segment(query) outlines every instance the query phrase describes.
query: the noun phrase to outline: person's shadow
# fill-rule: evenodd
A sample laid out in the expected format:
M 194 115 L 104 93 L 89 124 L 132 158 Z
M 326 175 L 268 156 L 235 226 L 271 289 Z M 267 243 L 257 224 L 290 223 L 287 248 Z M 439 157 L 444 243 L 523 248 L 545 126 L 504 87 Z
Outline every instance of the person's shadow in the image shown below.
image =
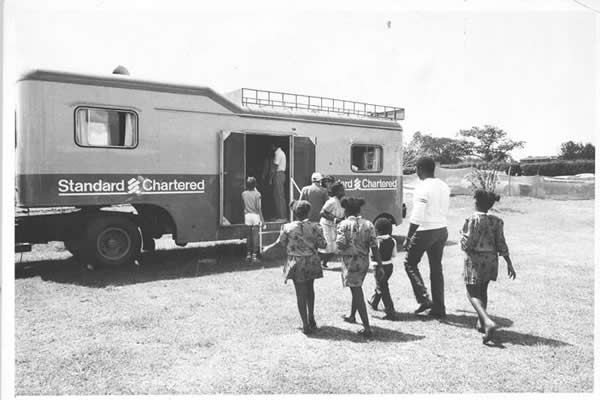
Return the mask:
M 325 325 L 326 326 L 321 326 L 309 336 L 310 338 L 335 341 L 340 341 L 363 342 L 369 341 L 390 342 L 407 342 L 425 339 L 425 336 L 411 334 L 379 327 L 371 326 L 373 335 L 367 339 L 363 336 L 353 331 L 344 329 L 338 327 Z
M 505 348 L 504 344 L 508 344 L 526 346 L 548 346 L 552 347 L 573 346 L 570 344 L 562 341 L 514 331 L 505 329 L 513 325 L 513 321 L 506 318 L 490 315 L 490 317 L 498 324 L 498 329 L 495 333 L 492 341 L 486 343 L 489 347 Z M 447 314 L 447 318 L 439 320 L 441 323 L 454 326 L 461 328 L 465 328 L 475 330 L 475 326 L 478 318 L 476 313 L 472 311 L 462 310 L 456 310 L 465 314 Z

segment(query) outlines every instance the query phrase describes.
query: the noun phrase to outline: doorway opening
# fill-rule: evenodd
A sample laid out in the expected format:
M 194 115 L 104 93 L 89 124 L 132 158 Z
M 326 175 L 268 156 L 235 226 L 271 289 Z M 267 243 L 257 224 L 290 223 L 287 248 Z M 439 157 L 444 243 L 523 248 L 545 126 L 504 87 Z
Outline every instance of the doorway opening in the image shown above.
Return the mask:
M 290 186 L 290 138 L 285 136 L 246 134 L 246 163 L 245 168 L 247 177 L 254 176 L 257 181 L 257 190 L 261 193 L 262 201 L 262 210 L 265 221 L 290 220 L 288 205 L 290 201 L 289 190 Z M 277 179 L 275 179 L 276 168 L 273 163 L 275 151 L 277 147 L 281 148 L 286 157 L 285 180 L 283 187 L 283 206 L 282 215 L 278 215 L 276 204 L 277 191 L 275 186 Z

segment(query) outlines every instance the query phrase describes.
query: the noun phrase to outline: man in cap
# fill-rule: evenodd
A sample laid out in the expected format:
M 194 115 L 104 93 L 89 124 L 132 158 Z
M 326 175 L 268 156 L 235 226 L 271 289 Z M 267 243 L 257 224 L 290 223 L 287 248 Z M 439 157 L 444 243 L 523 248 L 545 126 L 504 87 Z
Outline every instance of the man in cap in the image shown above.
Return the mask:
M 299 200 L 306 200 L 311 204 L 311 208 L 308 217 L 309 220 L 313 222 L 320 222 L 320 212 L 324 204 L 328 199 L 328 194 L 326 189 L 321 185 L 322 175 L 318 172 L 314 172 L 311 177 L 312 184 L 302 188 Z

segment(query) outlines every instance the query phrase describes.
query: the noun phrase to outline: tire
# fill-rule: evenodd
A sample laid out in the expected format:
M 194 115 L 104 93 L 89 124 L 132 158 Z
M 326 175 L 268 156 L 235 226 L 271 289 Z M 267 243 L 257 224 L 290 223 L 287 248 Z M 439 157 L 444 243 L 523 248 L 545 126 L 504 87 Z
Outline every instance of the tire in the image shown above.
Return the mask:
M 137 225 L 126 216 L 112 215 L 98 216 L 89 223 L 86 229 L 85 236 L 85 255 L 88 262 L 94 266 L 103 267 L 114 267 L 130 265 L 139 257 L 141 246 L 141 235 Z

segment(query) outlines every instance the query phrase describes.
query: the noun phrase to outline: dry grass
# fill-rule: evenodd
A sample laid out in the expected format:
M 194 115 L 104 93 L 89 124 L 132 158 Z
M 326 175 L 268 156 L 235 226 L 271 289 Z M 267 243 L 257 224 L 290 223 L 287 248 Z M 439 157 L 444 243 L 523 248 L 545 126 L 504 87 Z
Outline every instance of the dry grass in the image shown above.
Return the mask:
M 500 347 L 485 347 L 474 328 L 475 317 L 465 297 L 461 277 L 461 258 L 457 230 L 472 208 L 471 199 L 463 196 L 451 198 L 450 238 L 445 253 L 446 301 L 449 317 L 445 322 L 414 316 L 415 301 L 400 259 L 390 283 L 400 322 L 384 321 L 382 312 L 370 312 L 375 338 L 365 342 L 356 333 L 361 326 L 345 324 L 339 316 L 349 311 L 350 294 L 342 288 L 338 271 L 329 271 L 316 284 L 316 317 L 321 329 L 311 338 L 300 333 L 292 284 L 284 285 L 277 260 L 250 266 L 240 261 L 239 247 L 161 250 L 145 256 L 142 266 L 115 271 L 99 270 L 89 271 L 74 260 L 57 244 L 37 247 L 34 253 L 26 254 L 17 267 L 16 296 L 16 390 L 19 395 L 258 393 L 361 393 L 591 391 L 593 384 L 593 201 L 561 201 L 506 197 L 498 206 L 498 214 L 505 220 L 506 234 L 517 272 L 517 281 L 506 280 L 503 261 L 501 278 L 490 287 L 490 311 L 503 328 L 499 331 Z M 368 296 L 375 285 L 371 274 L 363 287 Z M 427 275 L 426 259 L 422 271 Z M 166 241 L 159 248 L 169 247 Z

